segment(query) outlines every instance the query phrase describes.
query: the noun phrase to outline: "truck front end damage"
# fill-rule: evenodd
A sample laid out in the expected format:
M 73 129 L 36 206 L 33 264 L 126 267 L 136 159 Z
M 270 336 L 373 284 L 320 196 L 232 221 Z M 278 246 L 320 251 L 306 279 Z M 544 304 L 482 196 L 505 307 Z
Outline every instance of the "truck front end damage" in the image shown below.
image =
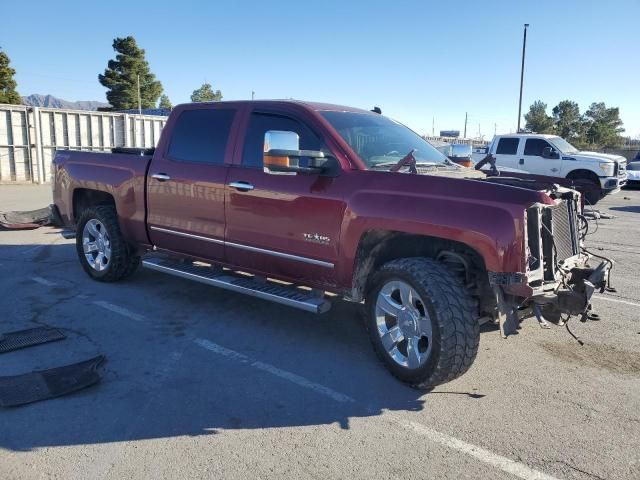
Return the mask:
M 496 296 L 497 308 L 496 316 L 503 336 L 507 336 L 516 330 L 521 317 L 533 313 L 542 327 L 548 327 L 548 321 L 562 325 L 573 315 L 586 322 L 591 309 L 591 297 L 596 290 L 603 292 L 608 284 L 610 270 L 614 264 L 610 259 L 589 253 L 583 245 L 588 225 L 581 211 L 580 195 L 573 190 L 557 188 L 551 196 L 555 200 L 553 205 L 537 203 L 529 207 L 525 213 L 524 273 L 491 275 L 489 279 Z

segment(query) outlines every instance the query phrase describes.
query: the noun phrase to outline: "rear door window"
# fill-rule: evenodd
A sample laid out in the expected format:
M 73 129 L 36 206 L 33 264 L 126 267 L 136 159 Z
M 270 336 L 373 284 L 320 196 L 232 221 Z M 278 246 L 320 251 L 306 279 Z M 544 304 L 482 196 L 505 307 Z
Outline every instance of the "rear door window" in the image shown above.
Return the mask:
M 168 152 L 168 156 L 173 160 L 214 165 L 223 165 L 225 160 L 225 151 L 235 112 L 229 109 L 195 109 L 182 112 L 174 125 Z
M 519 142 L 519 138 L 500 138 L 496 150 L 496 154 L 500 154 L 513 155 L 517 154 L 518 146 Z
M 542 156 L 542 152 L 545 147 L 552 147 L 546 140 L 540 139 L 527 139 L 525 144 L 524 155 L 538 156 Z

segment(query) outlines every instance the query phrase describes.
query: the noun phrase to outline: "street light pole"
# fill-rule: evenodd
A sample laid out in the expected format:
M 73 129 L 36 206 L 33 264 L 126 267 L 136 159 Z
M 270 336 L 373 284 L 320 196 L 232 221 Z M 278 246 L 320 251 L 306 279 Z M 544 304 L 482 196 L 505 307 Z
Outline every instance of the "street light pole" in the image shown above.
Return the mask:
M 463 138 L 466 138 L 467 130 L 467 124 L 468 114 L 469 113 L 465 112 L 465 116 L 464 131 Z
M 523 86 L 524 69 L 525 61 L 526 46 L 527 30 L 529 24 L 524 24 L 523 44 L 522 51 L 521 75 L 520 84 L 519 105 L 518 110 L 517 133 L 520 133 L 521 115 L 522 98 Z

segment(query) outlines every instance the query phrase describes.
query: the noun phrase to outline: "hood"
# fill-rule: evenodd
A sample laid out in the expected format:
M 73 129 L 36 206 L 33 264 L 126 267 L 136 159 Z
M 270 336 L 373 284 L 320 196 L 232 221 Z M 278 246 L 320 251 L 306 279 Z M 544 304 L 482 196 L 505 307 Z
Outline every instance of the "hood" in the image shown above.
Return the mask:
M 594 161 L 612 161 L 619 162 L 626 161 L 625 157 L 619 155 L 615 155 L 598 152 L 582 151 L 572 154 L 563 156 L 575 157 L 579 157 L 583 160 Z
M 443 169 L 422 171 L 418 167 L 418 174 L 423 175 L 452 178 L 471 180 L 483 180 L 498 185 L 504 185 L 548 194 L 559 191 L 558 179 L 555 177 L 551 177 L 539 175 L 533 175 L 523 170 L 506 167 L 499 167 L 499 176 L 494 176 L 488 175 L 490 166 L 485 166 L 482 170 L 476 170 L 473 168 Z
M 487 176 L 484 172 L 476 170 L 472 168 L 462 167 L 443 168 L 439 169 L 423 168 L 417 166 L 418 175 L 423 175 L 452 178 L 465 179 L 483 179 Z
M 374 190 L 381 193 L 386 191 L 395 195 L 401 193 L 411 197 L 423 197 L 452 198 L 459 202 L 467 201 L 476 204 L 501 204 L 503 208 L 514 207 L 521 209 L 526 208 L 535 203 L 553 204 L 553 200 L 549 195 L 551 191 L 550 185 L 514 178 L 487 177 L 485 173 L 474 169 L 461 167 L 452 169 L 426 169 L 422 171 L 418 166 L 418 174 L 367 170 L 360 171 L 364 178 L 370 179 L 371 183 L 365 182 L 363 190 Z

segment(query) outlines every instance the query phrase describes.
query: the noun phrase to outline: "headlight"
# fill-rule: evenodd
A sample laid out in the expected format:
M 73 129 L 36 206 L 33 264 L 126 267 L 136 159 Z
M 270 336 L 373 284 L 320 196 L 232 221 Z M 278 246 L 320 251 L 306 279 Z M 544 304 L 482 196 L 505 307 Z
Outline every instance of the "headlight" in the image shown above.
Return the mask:
M 614 174 L 614 170 L 615 164 L 612 162 L 600 162 L 599 165 L 605 176 L 613 176 Z

